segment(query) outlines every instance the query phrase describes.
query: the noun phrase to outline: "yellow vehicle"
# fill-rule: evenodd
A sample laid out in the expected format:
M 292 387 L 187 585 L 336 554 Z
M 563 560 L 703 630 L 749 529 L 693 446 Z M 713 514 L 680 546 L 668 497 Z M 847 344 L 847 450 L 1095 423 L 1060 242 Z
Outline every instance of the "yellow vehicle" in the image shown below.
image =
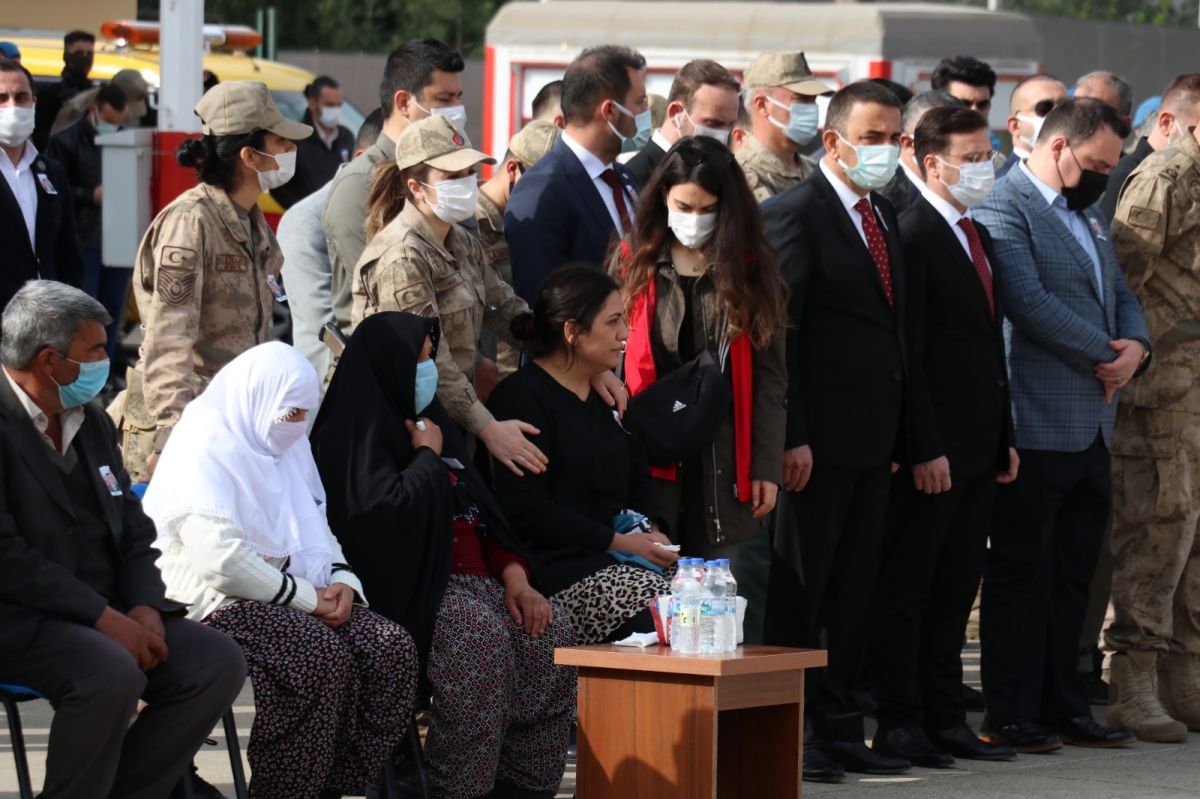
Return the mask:
M 304 88 L 316 77 L 313 73 L 287 64 L 255 58 L 249 53 L 262 42 L 261 35 L 251 27 L 227 25 L 204 25 L 205 51 L 202 66 L 220 80 L 259 80 L 268 86 L 281 112 L 286 116 L 300 120 L 307 109 Z M 157 90 L 160 84 L 159 61 L 159 24 L 151 22 L 111 21 L 104 24 L 96 43 L 93 67 L 90 76 L 97 84 L 107 82 L 119 71 L 130 68 L 139 71 L 150 87 L 149 106 L 157 107 Z M 0 39 L 14 42 L 20 50 L 22 64 L 34 75 L 35 87 L 59 80 L 63 65 L 63 31 L 0 30 Z M 364 116 L 347 101 L 343 106 L 341 125 L 356 132 Z M 273 219 L 284 210 L 265 192 L 260 199 L 260 208 Z

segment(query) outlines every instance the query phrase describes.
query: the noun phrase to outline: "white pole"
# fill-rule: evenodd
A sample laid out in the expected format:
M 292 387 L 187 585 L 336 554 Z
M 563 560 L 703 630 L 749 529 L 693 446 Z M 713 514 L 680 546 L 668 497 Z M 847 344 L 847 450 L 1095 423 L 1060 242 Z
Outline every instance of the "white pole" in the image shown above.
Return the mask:
M 988 0 L 987 5 L 987 9 L 990 11 L 995 12 L 1000 10 L 1000 0 Z
M 160 38 L 160 79 L 158 125 L 159 130 L 191 133 L 200 131 L 200 121 L 192 111 L 202 95 L 204 0 L 162 0 L 160 8 L 161 31 Z

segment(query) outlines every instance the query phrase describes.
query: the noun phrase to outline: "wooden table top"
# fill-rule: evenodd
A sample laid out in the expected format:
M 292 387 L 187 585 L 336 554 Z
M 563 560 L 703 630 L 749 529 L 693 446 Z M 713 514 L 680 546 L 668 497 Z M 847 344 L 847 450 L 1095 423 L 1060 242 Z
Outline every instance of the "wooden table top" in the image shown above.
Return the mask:
M 728 676 L 789 671 L 822 667 L 827 664 L 827 651 L 768 646 L 739 646 L 736 651 L 727 653 L 688 655 L 672 652 L 669 646 L 660 645 L 642 648 L 601 644 L 555 649 L 555 664 L 588 668 L 711 676 Z

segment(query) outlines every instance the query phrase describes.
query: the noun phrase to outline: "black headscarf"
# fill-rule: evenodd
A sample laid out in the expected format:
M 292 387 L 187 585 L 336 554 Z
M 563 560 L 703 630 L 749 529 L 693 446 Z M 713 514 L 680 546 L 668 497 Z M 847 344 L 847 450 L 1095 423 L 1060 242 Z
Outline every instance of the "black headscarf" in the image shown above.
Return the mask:
M 313 452 L 326 491 L 329 524 L 361 582 L 373 609 L 405 627 L 424 656 L 431 642 L 435 619 L 451 572 L 453 499 L 446 458 L 463 464 L 456 474 L 469 486 L 487 527 L 479 532 L 495 535 L 498 544 L 528 560 L 520 544 L 513 536 L 493 496 L 471 464 L 463 437 L 437 398 L 419 414 L 441 427 L 444 439 L 441 457 L 426 449 L 415 451 L 404 421 L 414 418 L 416 368 L 426 337 L 433 337 L 435 353 L 440 333 L 437 321 L 397 311 L 370 315 L 358 325 L 342 355 L 310 436 Z

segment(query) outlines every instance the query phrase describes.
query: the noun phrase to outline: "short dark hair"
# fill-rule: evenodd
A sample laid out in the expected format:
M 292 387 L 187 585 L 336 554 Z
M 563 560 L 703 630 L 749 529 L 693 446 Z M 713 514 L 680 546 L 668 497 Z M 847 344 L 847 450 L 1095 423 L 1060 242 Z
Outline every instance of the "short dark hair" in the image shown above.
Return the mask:
M 95 35 L 86 31 L 78 30 L 74 30 L 64 34 L 64 50 L 68 48 L 73 44 L 81 41 L 95 44 Z
M 1162 93 L 1160 109 L 1170 111 L 1175 114 L 1200 104 L 1200 74 L 1194 73 L 1185 73 L 1175 77 Z
M 545 111 L 554 104 L 559 102 L 562 94 L 563 80 L 554 80 L 544 85 L 537 93 L 533 99 L 532 104 L 532 115 L 534 119 L 540 118 Z
M 591 115 L 597 105 L 606 100 L 613 100 L 623 104 L 632 85 L 628 70 L 640 71 L 645 68 L 646 63 L 643 56 L 629 47 L 614 45 L 603 45 L 586 49 L 571 63 L 564 75 L 561 102 L 564 118 L 567 122 L 585 122 Z
M 994 96 L 997 79 L 996 73 L 988 64 L 970 56 L 961 55 L 942 59 L 935 68 L 931 77 L 931 88 L 937 90 L 946 90 L 950 82 L 960 82 L 972 86 L 989 88 L 989 96 Z
M 686 108 L 690 107 L 695 94 L 701 86 L 710 85 L 731 90 L 740 93 L 741 86 L 735 77 L 722 65 L 714 61 L 706 59 L 697 59 L 687 63 L 676 74 L 667 97 L 667 102 L 679 102 Z
M 394 105 L 394 96 L 399 91 L 405 91 L 414 96 L 419 96 L 420 92 L 432 82 L 433 70 L 455 73 L 463 72 L 465 64 L 460 54 L 441 41 L 434 39 L 412 39 L 399 46 L 389 54 L 380 88 L 380 106 L 384 119 L 390 118 Z
M 103 104 L 109 106 L 118 112 L 123 111 L 127 108 L 127 97 L 124 91 L 118 86 L 112 83 L 108 83 L 100 87 L 97 92 L 95 99 L 95 103 L 99 105 Z
M 854 106 L 860 104 L 879 104 L 902 111 L 902 104 L 893 91 L 878 83 L 868 80 L 861 80 L 845 85 L 833 95 L 826 113 L 825 129 L 842 132 Z
M 1114 108 L 1099 100 L 1092 98 L 1071 98 L 1055 106 L 1045 117 L 1038 138 L 1039 143 L 1057 135 L 1065 136 L 1074 145 L 1091 138 L 1102 128 L 1108 128 L 1123 140 L 1130 134 L 1130 126 Z
M 907 87 L 899 83 L 886 78 L 876 77 L 869 80 L 888 89 L 899 99 L 902 104 L 907 105 L 914 96 L 914 92 Z
M 322 90 L 326 88 L 335 89 L 340 88 L 339 83 L 331 77 L 326 75 L 322 75 L 317 77 L 309 84 L 305 87 L 304 92 L 305 97 L 309 99 L 319 99 Z
M 31 72 L 25 67 L 20 62 L 5 58 L 0 58 L 0 73 L 7 72 L 19 72 L 24 74 L 29 84 L 31 94 L 34 90 L 34 81 Z
M 924 158 L 928 154 L 941 155 L 948 150 L 951 135 L 988 129 L 987 119 L 975 111 L 958 105 L 934 107 L 925 113 L 916 127 L 914 137 L 915 159 L 923 178 L 925 175 Z
M 376 108 L 368 115 L 361 124 L 356 136 L 354 145 L 356 150 L 364 150 L 374 146 L 382 131 L 383 117 L 381 109 Z

